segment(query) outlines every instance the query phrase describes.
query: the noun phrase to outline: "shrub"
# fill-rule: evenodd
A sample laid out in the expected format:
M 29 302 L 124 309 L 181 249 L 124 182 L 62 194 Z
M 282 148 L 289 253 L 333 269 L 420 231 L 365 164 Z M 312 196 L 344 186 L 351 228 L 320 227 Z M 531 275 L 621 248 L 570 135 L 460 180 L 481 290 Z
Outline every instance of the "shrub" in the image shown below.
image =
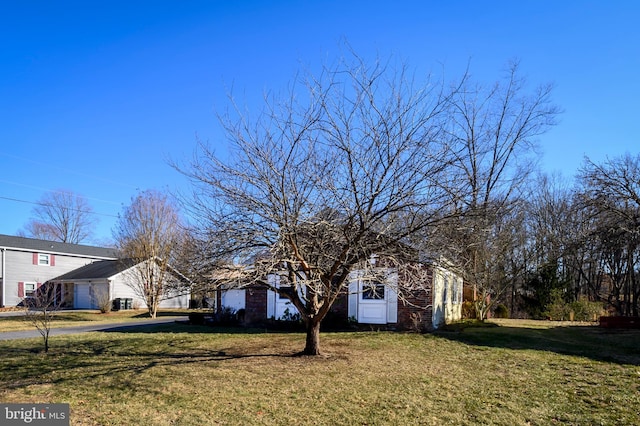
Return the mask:
M 332 330 L 345 330 L 352 329 L 353 325 L 348 317 L 347 319 L 343 314 L 333 311 L 329 311 L 326 315 L 321 324 L 321 328 L 323 331 Z
M 238 322 L 238 317 L 237 313 L 235 309 L 230 307 L 223 307 L 215 316 L 214 322 L 218 325 L 230 326 L 231 325 L 237 325 L 239 321 Z
M 603 308 L 603 304 L 600 302 L 590 302 L 587 297 L 582 296 L 579 300 L 574 302 L 570 304 L 570 308 L 574 315 L 574 320 L 579 321 L 596 321 L 598 317 L 602 314 Z
M 561 321 L 569 320 L 570 318 L 571 307 L 565 301 L 562 296 L 562 292 L 558 289 L 551 290 L 550 298 L 550 302 L 546 306 L 543 314 L 547 319 Z
M 503 304 L 498 304 L 494 312 L 495 319 L 496 318 L 509 318 L 509 311 L 507 307 Z
M 190 312 L 188 316 L 190 324 L 197 325 L 204 325 L 205 321 L 205 314 L 202 312 Z
M 112 301 L 109 297 L 109 293 L 106 291 L 97 291 L 93 297 L 96 304 L 101 313 L 107 313 L 111 312 L 112 308 Z
M 464 301 L 462 305 L 462 318 L 465 319 L 476 319 L 476 313 L 474 304 L 470 301 Z

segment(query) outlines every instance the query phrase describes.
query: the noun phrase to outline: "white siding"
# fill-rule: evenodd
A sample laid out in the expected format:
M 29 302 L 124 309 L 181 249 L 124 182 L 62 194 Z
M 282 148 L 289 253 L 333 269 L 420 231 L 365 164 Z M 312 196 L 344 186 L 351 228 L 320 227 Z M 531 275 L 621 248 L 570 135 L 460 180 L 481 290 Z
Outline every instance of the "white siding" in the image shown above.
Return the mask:
M 433 275 L 433 287 L 432 291 L 433 303 L 432 324 L 434 328 L 438 328 L 445 323 L 445 295 L 443 271 L 439 268 L 434 268 Z
M 397 323 L 398 313 L 398 296 L 397 292 L 398 280 L 398 272 L 390 272 L 388 282 L 386 287 L 387 313 L 387 323 Z
M 246 301 L 245 297 L 246 297 L 244 289 L 230 289 L 226 290 L 221 290 L 221 304 L 223 308 L 231 308 L 237 311 L 241 309 L 245 309 Z
M 433 309 L 432 323 L 435 328 L 454 321 L 460 320 L 462 316 L 462 278 L 451 271 L 440 268 L 434 268 Z

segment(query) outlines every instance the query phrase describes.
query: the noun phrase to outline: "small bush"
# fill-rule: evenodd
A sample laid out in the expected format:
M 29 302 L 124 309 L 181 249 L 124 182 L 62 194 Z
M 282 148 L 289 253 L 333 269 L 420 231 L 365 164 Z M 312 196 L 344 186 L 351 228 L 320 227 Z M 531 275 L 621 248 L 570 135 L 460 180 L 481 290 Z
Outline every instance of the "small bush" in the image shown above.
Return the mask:
M 550 294 L 550 302 L 546 306 L 543 315 L 546 319 L 558 321 L 565 321 L 570 319 L 571 311 L 570 305 L 566 303 L 562 296 L 562 293 L 560 289 L 553 289 Z
M 107 313 L 111 312 L 113 302 L 109 297 L 109 293 L 106 291 L 100 291 L 93 296 L 96 304 L 101 313 Z
M 507 307 L 503 304 L 498 304 L 494 312 L 495 319 L 496 318 L 509 318 L 509 311 Z
M 321 328 L 323 331 L 332 330 L 345 330 L 352 329 L 353 325 L 348 318 L 347 318 L 342 314 L 333 311 L 329 311 L 326 315 L 321 324 Z
M 205 321 L 205 313 L 201 312 L 190 312 L 188 316 L 190 324 L 197 325 L 204 325 Z
M 578 300 L 570 304 L 570 308 L 573 313 L 573 319 L 576 321 L 596 321 L 598 317 L 602 314 L 603 308 L 603 304 L 600 302 L 593 302 L 589 301 L 586 297 L 582 297 Z
M 462 318 L 465 319 L 476 319 L 477 317 L 474 304 L 470 301 L 464 301 L 462 305 Z
M 221 325 L 228 326 L 237 325 L 239 322 L 237 313 L 235 309 L 230 307 L 223 307 L 215 316 L 214 321 L 216 325 Z

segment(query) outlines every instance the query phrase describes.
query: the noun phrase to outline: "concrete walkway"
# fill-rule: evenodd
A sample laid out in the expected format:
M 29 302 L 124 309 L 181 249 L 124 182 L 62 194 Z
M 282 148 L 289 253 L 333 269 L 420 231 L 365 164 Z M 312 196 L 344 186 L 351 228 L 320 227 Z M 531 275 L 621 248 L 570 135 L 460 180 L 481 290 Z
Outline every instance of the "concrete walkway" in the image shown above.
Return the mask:
M 111 332 L 126 331 L 133 328 L 162 324 L 173 323 L 177 320 L 186 320 L 185 316 L 177 316 L 173 317 L 165 317 L 153 319 L 144 319 L 133 321 L 114 323 L 109 323 L 57 328 L 50 329 L 50 336 L 81 333 L 97 331 L 107 331 Z M 42 337 L 40 333 L 35 328 L 32 330 L 6 332 L 0 332 L 0 340 L 8 340 L 39 337 Z

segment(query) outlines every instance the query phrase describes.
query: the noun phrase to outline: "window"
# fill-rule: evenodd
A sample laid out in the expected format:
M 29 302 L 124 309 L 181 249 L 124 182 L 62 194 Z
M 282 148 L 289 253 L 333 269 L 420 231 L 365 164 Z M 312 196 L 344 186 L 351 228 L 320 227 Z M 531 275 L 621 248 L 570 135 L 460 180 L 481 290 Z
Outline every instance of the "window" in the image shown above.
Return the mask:
M 282 300 L 283 299 L 289 300 L 291 299 L 284 294 L 289 294 L 292 298 L 293 294 L 293 288 L 290 286 L 281 286 L 280 288 L 280 292 L 278 292 L 278 298 Z
M 38 257 L 38 265 L 49 266 L 50 264 L 50 255 L 48 254 L 39 254 Z
M 376 283 L 371 283 L 369 284 L 363 284 L 362 300 L 385 300 L 385 288 L 384 284 Z
M 460 283 L 459 279 L 455 278 L 453 280 L 453 284 L 452 303 L 455 304 L 459 304 L 460 302 Z
M 36 288 L 36 283 L 29 283 L 25 282 L 24 285 L 24 293 L 25 297 L 33 297 L 35 296 Z

